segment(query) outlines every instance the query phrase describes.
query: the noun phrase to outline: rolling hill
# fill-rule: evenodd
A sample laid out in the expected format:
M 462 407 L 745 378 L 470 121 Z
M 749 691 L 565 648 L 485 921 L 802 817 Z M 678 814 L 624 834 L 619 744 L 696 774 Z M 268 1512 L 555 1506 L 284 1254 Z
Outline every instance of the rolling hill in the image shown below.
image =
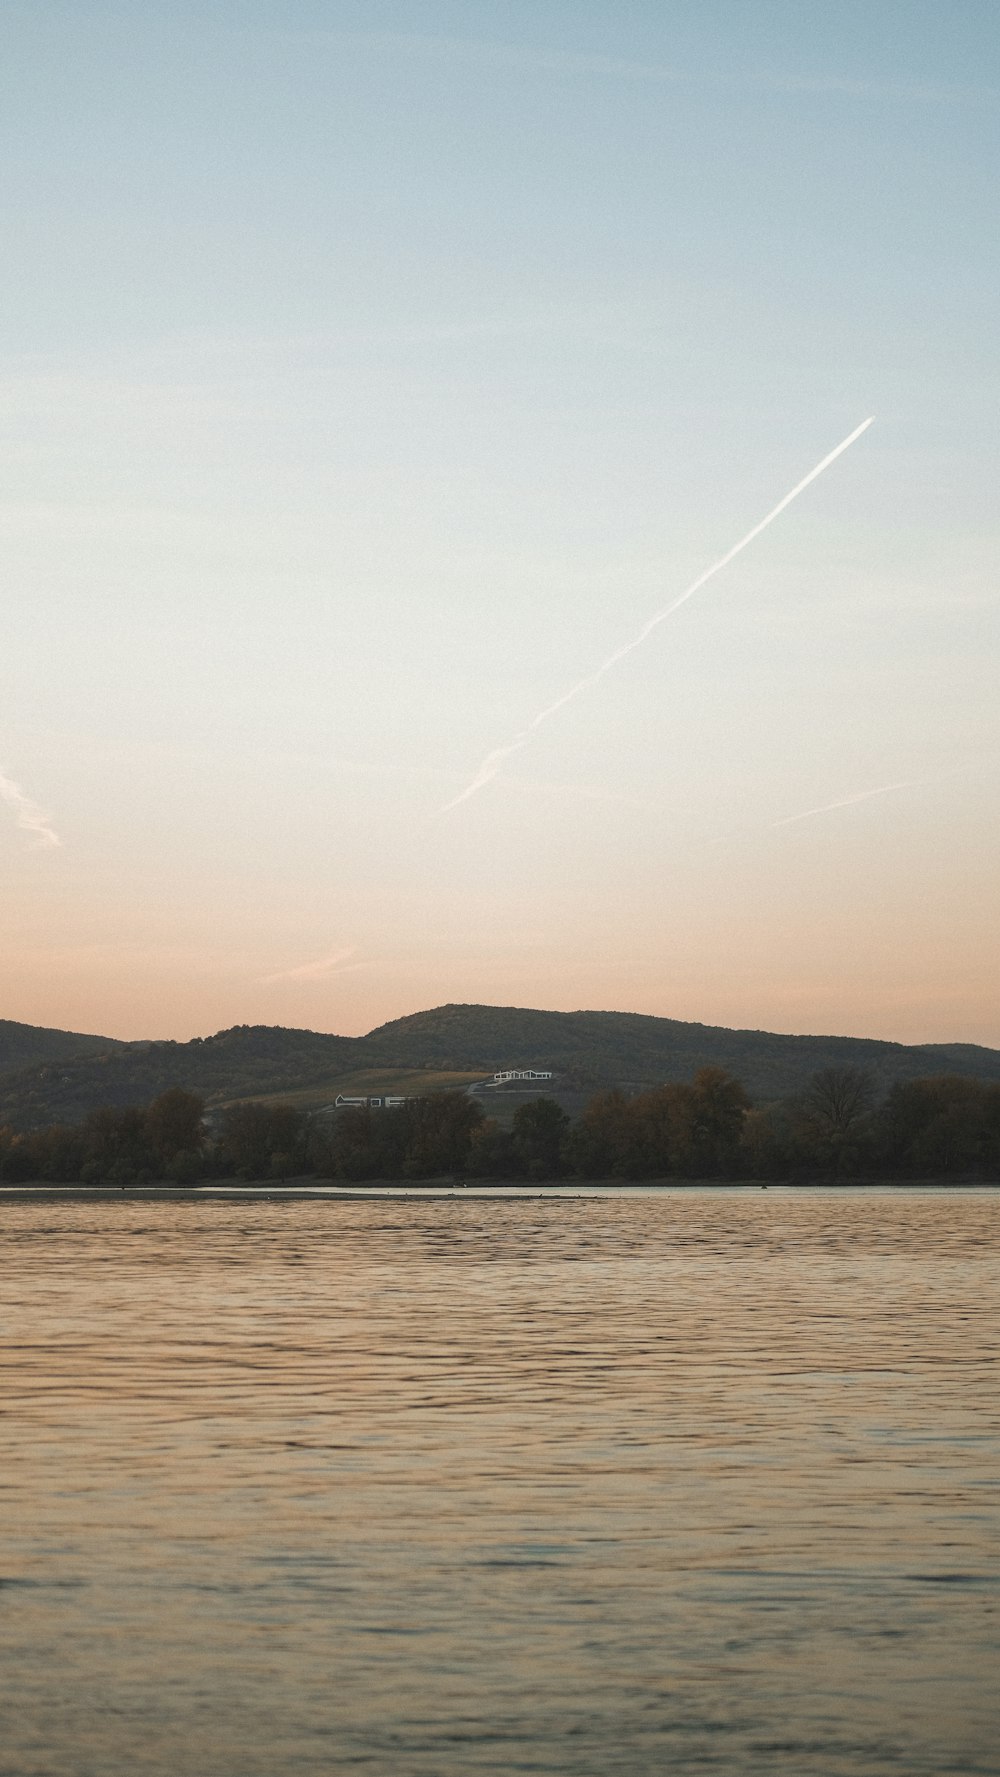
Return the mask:
M 472 1005 L 449 1005 L 384 1024 L 361 1039 L 368 1054 L 398 1064 L 491 1070 L 516 1065 L 549 1068 L 577 1084 L 595 1089 L 610 1084 L 646 1086 L 689 1077 L 702 1065 L 719 1065 L 738 1076 L 754 1099 L 776 1099 L 798 1091 L 813 1072 L 833 1066 L 853 1065 L 868 1070 L 882 1087 L 901 1080 L 948 1072 L 1000 1082 L 1000 1051 L 967 1044 L 916 1046 L 853 1037 L 783 1035 L 753 1030 L 736 1030 L 631 1013 L 605 1012 L 564 1013 Z
M 912 1046 L 853 1037 L 797 1036 L 710 1026 L 638 1014 L 610 1012 L 548 1012 L 528 1008 L 446 1005 L 389 1022 L 360 1038 L 267 1026 L 239 1026 L 204 1039 L 127 1043 L 0 1023 L 0 1039 L 13 1032 L 0 1056 L 17 1057 L 0 1075 L 0 1120 L 22 1128 L 78 1119 L 95 1106 L 145 1103 L 173 1084 L 201 1092 L 210 1104 L 255 1097 L 284 1097 L 311 1108 L 341 1090 L 423 1091 L 460 1085 L 504 1067 L 527 1066 L 553 1070 L 552 1091 L 575 1110 L 587 1093 L 610 1085 L 632 1090 L 689 1077 L 702 1065 L 721 1066 L 740 1078 L 756 1102 L 791 1096 L 819 1069 L 848 1064 L 866 1069 L 883 1090 L 896 1081 L 946 1073 L 1000 1082 L 1000 1051 L 969 1044 Z
M 0 1075 L 32 1065 L 60 1062 L 75 1057 L 90 1056 L 129 1046 L 115 1039 L 34 1026 L 0 1019 Z
M 0 1122 L 23 1128 L 78 1120 L 97 1105 L 123 1106 L 146 1103 L 172 1085 L 202 1093 L 209 1102 L 283 1094 L 319 1084 L 365 1064 L 365 1053 L 357 1040 L 334 1035 L 274 1027 L 238 1026 L 210 1037 L 186 1042 L 158 1041 L 109 1045 L 102 1054 L 67 1055 L 0 1075 Z

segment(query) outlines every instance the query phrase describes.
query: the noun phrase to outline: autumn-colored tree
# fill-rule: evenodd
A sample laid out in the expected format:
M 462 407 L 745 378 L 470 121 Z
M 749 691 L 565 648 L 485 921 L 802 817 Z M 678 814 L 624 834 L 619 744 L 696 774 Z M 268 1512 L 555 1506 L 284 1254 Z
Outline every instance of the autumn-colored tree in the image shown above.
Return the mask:
M 569 1118 L 558 1102 L 548 1097 L 540 1096 L 519 1106 L 513 1116 L 512 1143 L 519 1170 L 531 1179 L 555 1179 L 564 1169 L 564 1146 L 569 1126 Z
M 85 1159 L 92 1179 L 120 1183 L 133 1182 L 141 1173 L 152 1174 L 151 1157 L 147 1139 L 144 1109 L 136 1106 L 123 1107 L 103 1106 L 91 1111 L 81 1124 Z
M 481 1178 L 513 1178 L 519 1176 L 520 1158 L 514 1146 L 512 1132 L 503 1128 L 492 1118 L 487 1118 L 471 1131 L 465 1169 L 469 1176 Z
M 201 1147 L 203 1138 L 204 1099 L 198 1094 L 174 1086 L 155 1098 L 145 1112 L 146 1135 L 149 1145 L 158 1159 L 164 1164 L 168 1164 L 181 1152 L 196 1154 Z
M 282 1172 L 296 1170 L 304 1164 L 305 1117 L 295 1106 L 249 1101 L 227 1107 L 222 1116 L 219 1146 L 223 1160 L 243 1177 L 263 1179 L 271 1176 L 275 1158 L 280 1159 L 281 1165 L 277 1170 Z
M 589 1101 L 567 1139 L 566 1156 L 569 1169 L 582 1177 L 603 1178 L 628 1176 L 627 1165 L 631 1139 L 630 1100 L 620 1089 L 596 1093 Z
M 675 1172 L 696 1177 L 724 1175 L 736 1169 L 741 1133 L 750 1101 L 740 1081 L 720 1068 L 712 1066 L 699 1069 L 690 1084 L 670 1087 L 671 1155 Z
M 380 1168 L 375 1126 L 376 1118 L 393 1114 L 373 1112 L 366 1106 L 344 1108 L 337 1113 L 326 1140 L 326 1152 L 319 1161 L 320 1170 L 328 1177 L 362 1180 L 379 1176 L 393 1176 Z
M 649 1178 L 664 1177 L 672 1173 L 675 1157 L 675 1138 L 678 1125 L 677 1094 L 686 1092 L 686 1088 L 667 1085 L 639 1094 L 629 1105 L 627 1146 L 621 1160 L 624 1176 Z
M 405 1145 L 402 1165 L 403 1175 L 409 1177 L 430 1177 L 463 1172 L 468 1157 L 472 1134 L 484 1121 L 484 1112 L 480 1103 L 462 1092 L 446 1091 L 411 1100 L 398 1112 L 405 1135 Z

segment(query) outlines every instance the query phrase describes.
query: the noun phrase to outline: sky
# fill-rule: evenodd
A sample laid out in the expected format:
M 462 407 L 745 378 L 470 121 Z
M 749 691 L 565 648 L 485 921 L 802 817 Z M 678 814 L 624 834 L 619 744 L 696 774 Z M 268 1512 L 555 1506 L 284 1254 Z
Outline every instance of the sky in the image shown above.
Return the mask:
M 245 1022 L 353 1033 L 445 1001 L 635 1011 L 730 1026 L 1000 1045 L 998 517 L 997 166 L 1000 53 L 994 0 L 617 0 L 400 0 L 105 4 L 7 0 L 0 25 L 0 160 L 3 182 L 0 540 L 0 1017 L 124 1037 L 188 1037 Z M 594 677 L 870 415 L 875 422 L 740 553 L 602 674 Z

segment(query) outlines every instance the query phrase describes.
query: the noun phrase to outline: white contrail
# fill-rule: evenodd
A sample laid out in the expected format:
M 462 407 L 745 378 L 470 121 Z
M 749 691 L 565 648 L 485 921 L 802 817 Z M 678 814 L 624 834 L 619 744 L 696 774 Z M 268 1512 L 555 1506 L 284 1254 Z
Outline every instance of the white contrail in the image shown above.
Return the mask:
M 584 691 L 597 683 L 615 666 L 643 643 L 656 628 L 684 604 L 767 528 L 788 506 L 870 427 L 874 419 L 872 415 L 858 426 L 833 450 L 826 456 L 760 521 L 734 546 L 700 575 L 683 593 L 650 619 L 635 637 L 612 653 L 594 672 L 583 678 L 537 715 L 509 742 L 491 751 L 485 758 L 473 780 L 439 811 L 445 813 L 467 800 L 495 778 L 503 761 L 526 745 L 534 733 L 550 718 Z
M 868 799 L 911 787 L 916 787 L 939 781 L 939 778 L 924 778 L 915 780 L 903 780 L 866 790 L 808 810 L 782 818 L 770 824 L 772 830 L 842 808 L 860 803 Z
M 0 768 L 0 796 L 14 812 L 17 824 L 22 831 L 34 835 L 36 846 L 43 848 L 59 847 L 62 843 L 51 825 L 48 815 L 11 779 Z

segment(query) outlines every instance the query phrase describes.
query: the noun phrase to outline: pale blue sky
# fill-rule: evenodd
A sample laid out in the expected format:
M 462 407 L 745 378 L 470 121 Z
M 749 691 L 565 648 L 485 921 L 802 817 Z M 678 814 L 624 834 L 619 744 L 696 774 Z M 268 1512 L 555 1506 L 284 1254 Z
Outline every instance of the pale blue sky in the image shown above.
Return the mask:
M 448 4 L 38 5 L 7 5 L 0 31 L 0 131 L 4 184 L 0 771 L 21 790 L 0 802 L 2 1015 L 131 1035 L 190 1035 L 242 1020 L 355 1031 L 444 999 L 634 1009 L 712 1022 L 998 1043 L 997 232 L 998 10 L 988 4 Z M 870 412 L 877 424 L 733 565 L 607 678 L 560 714 L 474 799 L 440 816 L 483 759 L 681 591 Z M 41 845 L 30 807 L 47 812 L 62 845 Z

